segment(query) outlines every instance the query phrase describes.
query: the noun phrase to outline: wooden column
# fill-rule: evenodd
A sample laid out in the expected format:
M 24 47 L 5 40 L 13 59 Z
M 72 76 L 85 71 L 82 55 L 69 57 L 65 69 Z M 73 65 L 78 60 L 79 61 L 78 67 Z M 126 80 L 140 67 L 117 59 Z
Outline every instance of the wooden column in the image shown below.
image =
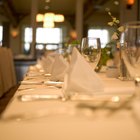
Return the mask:
M 84 1 L 82 0 L 76 0 L 76 15 L 75 24 L 76 30 L 78 37 L 78 38 L 80 41 L 83 36 L 83 5 Z
M 31 55 L 34 57 L 36 57 L 36 47 L 35 49 L 36 45 L 36 29 L 37 25 L 36 20 L 36 16 L 38 12 L 38 0 L 32 0 L 31 7 L 31 21 L 32 35 L 31 51 Z
M 2 23 L 3 27 L 3 33 L 2 46 L 7 47 L 11 47 L 9 45 L 10 41 L 9 43 L 10 37 L 10 27 L 9 22 L 4 22 Z
M 138 16 L 137 14 L 138 17 L 139 22 L 140 20 L 140 0 L 138 0 L 137 4 L 138 12 Z

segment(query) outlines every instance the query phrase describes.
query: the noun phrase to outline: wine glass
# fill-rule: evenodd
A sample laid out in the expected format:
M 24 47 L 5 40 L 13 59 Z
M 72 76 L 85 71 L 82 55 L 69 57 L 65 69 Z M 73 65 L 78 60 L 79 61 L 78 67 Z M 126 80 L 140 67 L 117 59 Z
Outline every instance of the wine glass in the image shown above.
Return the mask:
M 123 72 L 127 76 L 126 79 L 129 80 L 134 80 L 137 86 L 140 82 L 140 21 L 133 21 L 135 22 L 130 22 L 125 25 L 125 30 L 123 40 L 124 41 L 123 44 L 124 44 L 122 48 L 121 49 L 121 54 L 123 62 L 124 67 L 125 69 L 125 73 Z
M 81 53 L 89 64 L 93 67 L 94 70 L 97 70 L 98 69 L 97 66 L 99 62 L 101 55 L 101 47 L 100 38 L 87 37 L 83 37 L 85 38 L 82 38 L 81 45 Z

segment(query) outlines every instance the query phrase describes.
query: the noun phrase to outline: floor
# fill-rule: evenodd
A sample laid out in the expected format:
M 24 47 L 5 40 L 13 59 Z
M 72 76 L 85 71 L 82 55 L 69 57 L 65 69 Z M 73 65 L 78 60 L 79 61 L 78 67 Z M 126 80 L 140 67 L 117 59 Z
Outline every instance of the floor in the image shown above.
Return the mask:
M 20 85 L 18 85 L 14 87 L 4 94 L 5 95 L 1 97 L 0 100 L 0 114 L 4 111 L 10 100 L 13 96 L 19 86 Z

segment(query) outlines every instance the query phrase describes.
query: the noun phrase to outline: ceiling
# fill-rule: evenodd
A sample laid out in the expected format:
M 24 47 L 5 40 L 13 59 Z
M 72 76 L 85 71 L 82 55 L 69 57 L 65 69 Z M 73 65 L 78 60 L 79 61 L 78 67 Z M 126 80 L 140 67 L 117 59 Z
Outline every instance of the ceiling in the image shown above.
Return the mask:
M 72 14 L 74 13 L 74 9 L 76 0 L 50 0 L 50 2 L 45 2 L 45 0 L 39 0 L 38 3 L 39 12 L 51 11 L 59 13 L 68 14 Z M 18 13 L 27 13 L 25 12 L 29 13 L 31 8 L 31 1 L 33 0 L 11 0 L 13 1 L 13 5 L 15 9 L 17 12 Z M 48 5 L 49 9 L 46 8 Z
M 13 21 L 18 21 L 25 16 L 29 15 L 31 10 L 31 6 L 32 0 L 0 0 L 0 14 L 5 16 L 12 20 Z M 50 2 L 44 2 L 47 0 L 38 0 L 38 10 L 40 13 L 44 13 L 50 11 L 52 11 L 56 13 L 60 13 L 65 15 L 66 16 L 70 16 L 75 15 L 76 0 L 50 0 Z M 84 16 L 87 18 L 96 12 L 105 12 L 105 9 L 108 8 L 113 12 L 116 13 L 120 10 L 119 9 L 118 5 L 114 4 L 114 3 L 116 0 L 84 0 Z M 49 7 L 48 9 L 46 8 Z M 117 0 L 118 1 L 120 0 Z

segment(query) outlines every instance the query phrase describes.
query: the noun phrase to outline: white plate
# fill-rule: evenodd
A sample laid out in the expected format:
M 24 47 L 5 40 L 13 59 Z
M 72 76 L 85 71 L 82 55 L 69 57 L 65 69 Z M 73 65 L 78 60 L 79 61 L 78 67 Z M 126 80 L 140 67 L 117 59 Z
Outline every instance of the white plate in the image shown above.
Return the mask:
M 51 100 L 62 99 L 62 95 L 56 94 L 25 94 L 23 95 L 19 95 L 18 98 L 19 100 L 24 102 L 31 101 L 44 100 Z
M 22 83 L 21 84 L 25 85 L 28 84 L 26 85 L 31 84 L 43 84 L 43 81 L 32 81 L 28 80 L 24 80 L 20 82 Z
M 64 82 L 58 81 L 46 81 L 43 83 L 49 86 L 55 86 L 62 87 L 63 83 Z

